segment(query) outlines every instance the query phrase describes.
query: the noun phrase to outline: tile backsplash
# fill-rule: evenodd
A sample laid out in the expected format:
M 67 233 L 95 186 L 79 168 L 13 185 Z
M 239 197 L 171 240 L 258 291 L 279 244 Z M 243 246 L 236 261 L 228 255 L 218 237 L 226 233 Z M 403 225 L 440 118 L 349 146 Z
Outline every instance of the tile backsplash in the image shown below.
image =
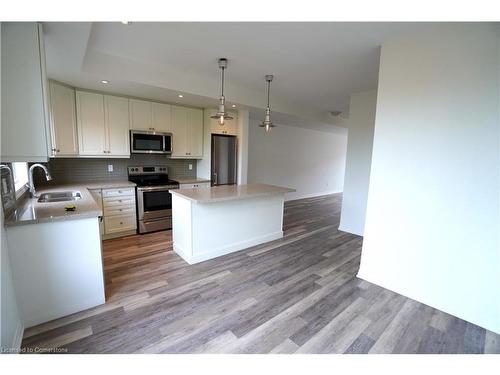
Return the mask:
M 116 180 L 127 180 L 127 166 L 133 166 L 158 165 L 167 166 L 170 178 L 191 178 L 196 177 L 196 172 L 197 160 L 172 159 L 168 158 L 164 155 L 149 155 L 135 154 L 128 158 L 121 159 L 81 158 L 51 158 L 48 165 L 53 180 L 52 184 L 93 181 Z M 43 171 L 36 169 L 34 179 L 36 185 L 47 185 Z M 113 172 L 108 172 L 108 165 L 113 165 Z M 189 164 L 192 164 L 192 170 L 189 170 Z

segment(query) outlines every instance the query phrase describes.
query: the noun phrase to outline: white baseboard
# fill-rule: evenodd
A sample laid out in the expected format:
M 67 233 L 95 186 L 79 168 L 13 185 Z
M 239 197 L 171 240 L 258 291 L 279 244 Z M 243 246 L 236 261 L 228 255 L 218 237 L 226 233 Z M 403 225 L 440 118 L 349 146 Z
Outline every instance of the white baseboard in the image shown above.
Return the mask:
M 317 197 L 325 195 L 328 195 L 341 193 L 344 191 L 340 190 L 336 190 L 334 191 L 326 191 L 314 193 L 304 194 L 297 197 L 298 196 L 293 197 L 293 199 L 287 199 L 285 193 L 285 201 L 290 201 L 302 199 Z
M 24 326 L 19 322 L 16 328 L 12 343 L 12 349 L 20 350 L 24 333 Z
M 204 261 L 222 256 L 231 253 L 264 243 L 272 241 L 283 237 L 283 231 L 277 232 L 233 243 L 217 249 L 203 252 L 198 253 L 200 254 L 191 255 L 186 251 L 178 246 L 174 242 L 173 247 L 175 252 L 184 259 L 187 263 L 192 264 L 198 263 Z
M 462 315 L 461 313 L 456 311 L 452 311 L 444 306 L 440 306 L 440 305 L 427 300 L 426 298 L 421 298 L 421 296 L 417 296 L 400 289 L 396 286 L 392 285 L 388 285 L 385 281 L 381 280 L 380 281 L 380 277 L 373 277 L 365 272 L 357 272 L 359 273 L 355 276 L 361 279 L 396 293 L 413 300 L 431 307 L 476 325 L 496 333 L 500 335 L 500 327 L 486 326 L 481 322 Z
M 341 231 L 348 233 L 354 234 L 363 237 L 364 235 L 364 233 L 359 233 L 356 231 L 346 227 L 342 225 L 342 221 L 339 226 L 338 230 Z

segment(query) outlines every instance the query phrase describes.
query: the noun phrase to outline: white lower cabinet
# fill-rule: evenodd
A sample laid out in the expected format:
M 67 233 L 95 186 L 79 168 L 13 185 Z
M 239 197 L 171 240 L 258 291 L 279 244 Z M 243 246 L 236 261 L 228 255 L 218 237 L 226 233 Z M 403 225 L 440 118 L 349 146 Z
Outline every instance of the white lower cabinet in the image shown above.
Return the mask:
M 198 183 L 180 184 L 179 187 L 181 189 L 187 189 L 198 188 L 202 188 L 211 187 L 211 183 L 209 182 L 200 182 L 202 183 Z
M 121 232 L 125 232 L 136 229 L 136 224 L 135 215 L 127 215 L 105 216 L 104 220 L 105 224 L 106 232 L 107 235 L 116 233 Z
M 104 238 L 110 238 L 133 234 L 136 230 L 137 226 L 136 215 L 136 211 L 135 188 L 116 188 L 112 189 L 95 189 L 89 190 L 103 210 L 103 216 L 101 234 Z

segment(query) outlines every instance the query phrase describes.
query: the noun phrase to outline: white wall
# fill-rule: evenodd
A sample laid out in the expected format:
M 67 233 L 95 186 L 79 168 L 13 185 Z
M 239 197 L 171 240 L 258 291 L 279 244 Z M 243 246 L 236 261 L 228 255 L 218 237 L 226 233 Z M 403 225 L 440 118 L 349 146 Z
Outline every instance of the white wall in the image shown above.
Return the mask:
M 339 192 L 343 189 L 347 134 L 324 132 L 279 124 L 268 133 L 258 126 L 258 122 L 251 119 L 249 130 L 248 183 L 264 183 L 297 189 L 295 193 L 286 194 L 286 199 L 290 200 Z
M 363 236 L 364 231 L 365 219 L 371 163 L 377 94 L 376 90 L 352 94 L 350 99 L 349 114 L 347 152 L 341 218 L 339 229 L 343 231 Z
M 382 46 L 372 162 L 365 232 L 360 272 L 360 277 L 474 323 L 500 333 L 500 315 L 499 178 L 499 60 L 496 28 L 490 24 L 449 24 L 438 32 L 421 34 L 387 43 Z
M 7 241 L 3 223 L 3 212 L 0 204 L 1 236 L 1 312 L 1 323 L 0 327 L 1 335 L 1 345 L 2 351 L 6 351 L 13 349 L 19 349 L 20 347 L 23 331 L 23 327 L 18 310 L 15 292 L 14 292 L 10 262 L 9 258 Z

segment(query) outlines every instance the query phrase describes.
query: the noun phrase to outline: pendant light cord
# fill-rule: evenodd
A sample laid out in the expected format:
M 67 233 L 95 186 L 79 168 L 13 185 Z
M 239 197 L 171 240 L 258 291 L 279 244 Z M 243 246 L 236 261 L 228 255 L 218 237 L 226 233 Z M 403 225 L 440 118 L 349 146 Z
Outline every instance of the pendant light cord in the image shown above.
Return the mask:
M 270 82 L 269 79 L 267 83 L 268 83 L 267 103 L 267 107 L 269 108 L 270 98 Z
M 221 82 L 222 82 L 222 86 L 221 93 L 222 91 L 222 96 L 224 96 L 224 69 L 226 68 L 222 67 L 221 68 L 221 73 L 222 77 Z

